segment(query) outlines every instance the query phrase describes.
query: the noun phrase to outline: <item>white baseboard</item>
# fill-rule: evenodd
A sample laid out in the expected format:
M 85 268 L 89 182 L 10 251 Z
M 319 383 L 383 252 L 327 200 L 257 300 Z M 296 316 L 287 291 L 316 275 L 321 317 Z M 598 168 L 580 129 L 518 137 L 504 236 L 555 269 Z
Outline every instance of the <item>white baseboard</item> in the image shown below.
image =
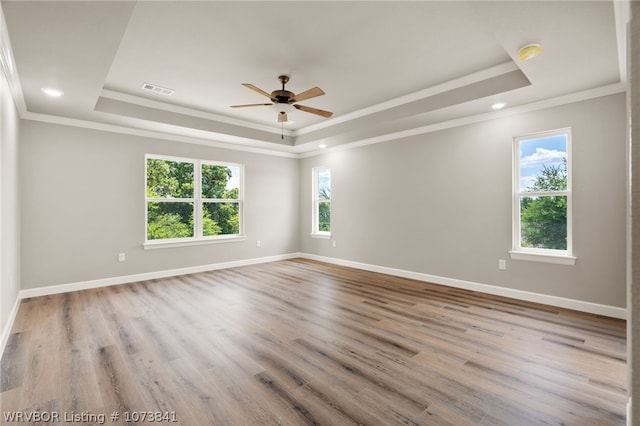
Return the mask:
M 328 257 L 305 253 L 292 253 L 288 254 L 219 263 L 130 275 L 23 290 L 20 291 L 17 305 L 21 299 L 122 284 L 181 275 L 283 260 L 299 257 L 375 272 L 381 273 L 469 290 L 570 309 L 620 319 L 627 319 L 627 313 L 625 308 L 611 306 L 508 288 L 405 270 Z M 3 330 L 3 345 L 8 335 L 4 336 L 7 330 Z M 13 319 L 6 326 L 10 329 Z M 14 318 L 16 312 L 11 312 Z M 16 306 L 13 311 L 18 311 Z
M 577 300 L 519 290 L 439 276 L 399 269 L 322 256 L 304 253 L 300 253 L 300 257 L 359 269 L 391 275 L 458 288 L 511 298 L 558 307 L 620 319 L 627 319 L 627 310 L 623 308 Z
M 89 289 L 123 284 L 154 279 L 163 278 L 201 272 L 211 271 L 221 269 L 258 264 L 300 257 L 299 253 L 294 253 L 290 254 L 278 255 L 264 257 L 233 261 L 175 269 L 158 271 L 86 281 L 66 284 L 20 290 L 19 299 L 29 298 Z
M 21 300 L 19 296 L 14 303 L 13 307 L 8 318 L 4 328 L 3 327 L 0 343 L 0 358 L 4 352 L 12 328 L 15 321 L 20 304 Z

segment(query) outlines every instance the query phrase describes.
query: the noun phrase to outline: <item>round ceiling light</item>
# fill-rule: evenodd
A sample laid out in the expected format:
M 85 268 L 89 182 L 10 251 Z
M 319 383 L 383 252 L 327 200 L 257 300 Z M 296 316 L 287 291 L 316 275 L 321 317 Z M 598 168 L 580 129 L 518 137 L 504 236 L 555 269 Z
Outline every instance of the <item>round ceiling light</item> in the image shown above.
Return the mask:
M 541 53 L 542 49 L 541 45 L 537 43 L 533 43 L 522 47 L 518 50 L 518 58 L 523 61 L 531 59 L 537 56 Z

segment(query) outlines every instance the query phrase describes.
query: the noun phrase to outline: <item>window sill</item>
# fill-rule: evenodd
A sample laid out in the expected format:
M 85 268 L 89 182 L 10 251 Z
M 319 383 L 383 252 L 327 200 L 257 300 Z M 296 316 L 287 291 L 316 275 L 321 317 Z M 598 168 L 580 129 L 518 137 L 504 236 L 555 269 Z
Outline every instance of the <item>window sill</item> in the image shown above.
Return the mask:
M 191 246 L 214 244 L 238 242 L 246 241 L 247 237 L 243 235 L 234 235 L 232 236 L 222 237 L 202 239 L 174 240 L 152 241 L 145 242 L 143 245 L 144 250 L 151 249 L 156 249 L 180 247 Z
M 575 265 L 576 257 L 572 256 L 556 254 L 539 253 L 518 251 L 509 251 L 510 256 L 512 260 L 518 260 L 548 263 L 572 266 Z
M 331 234 L 329 233 L 312 233 L 309 235 L 313 238 L 325 239 L 329 239 L 331 238 Z

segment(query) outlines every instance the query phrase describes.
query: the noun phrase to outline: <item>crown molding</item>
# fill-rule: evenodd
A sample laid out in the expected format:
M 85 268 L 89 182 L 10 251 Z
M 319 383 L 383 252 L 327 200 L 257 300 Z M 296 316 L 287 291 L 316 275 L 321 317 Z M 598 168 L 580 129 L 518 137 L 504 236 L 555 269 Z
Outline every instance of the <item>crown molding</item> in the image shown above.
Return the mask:
M 17 110 L 20 117 L 23 118 L 27 111 L 25 100 L 15 63 L 3 10 L 0 3 L 0 67 L 8 83 L 9 89 L 11 93 Z
M 504 109 L 499 111 L 484 113 L 446 121 L 438 123 L 397 132 L 391 133 L 323 149 L 319 149 L 299 154 L 299 158 L 311 157 L 331 152 L 335 152 L 409 137 L 462 126 L 543 109 L 574 103 L 624 92 L 626 91 L 626 85 L 621 82 L 557 97 Z
M 222 122 L 224 123 L 267 132 L 279 135 L 294 136 L 294 131 L 287 129 L 284 130 L 261 124 L 251 122 L 209 112 L 159 101 L 153 100 L 138 96 L 107 89 L 103 89 L 100 94 L 101 97 L 142 106 L 185 115 L 201 118 L 208 120 Z
M 213 139 L 208 139 L 177 135 L 159 131 L 140 129 L 124 126 L 28 112 L 21 114 L 21 118 L 35 121 L 86 128 L 116 133 L 210 146 L 218 148 L 291 158 L 305 158 L 389 141 L 490 120 L 552 107 L 564 105 L 624 92 L 628 89 L 624 83 L 617 83 L 575 93 L 522 105 L 498 111 L 479 114 L 429 125 L 381 135 L 324 149 L 315 149 L 304 152 L 300 152 L 301 147 L 283 145 L 279 146 L 280 150 L 266 148 L 243 146 L 228 142 L 223 142 Z M 261 141 L 255 141 L 263 143 L 272 143 Z
M 626 84 L 627 78 L 627 29 L 630 18 L 630 4 L 629 0 L 617 0 L 613 2 L 617 45 L 620 81 Z
M 383 111 L 445 92 L 505 74 L 520 69 L 512 60 L 504 63 L 454 79 L 447 81 L 443 83 L 402 96 L 374 105 L 367 107 L 315 124 L 306 127 L 292 132 L 294 137 L 304 134 L 323 129 L 372 114 Z
M 160 131 L 156 131 L 93 121 L 76 119 L 37 113 L 27 112 L 22 119 L 47 123 L 52 124 L 56 124 L 89 129 L 122 134 L 180 142 L 195 144 L 224 149 L 254 153 L 266 155 L 293 158 L 298 158 L 298 154 L 291 151 L 293 147 L 286 145 L 280 145 L 281 150 L 270 149 L 250 146 L 244 146 L 229 142 L 223 142 L 212 139 L 206 139 L 172 134 Z M 261 141 L 251 141 L 261 143 L 272 143 Z

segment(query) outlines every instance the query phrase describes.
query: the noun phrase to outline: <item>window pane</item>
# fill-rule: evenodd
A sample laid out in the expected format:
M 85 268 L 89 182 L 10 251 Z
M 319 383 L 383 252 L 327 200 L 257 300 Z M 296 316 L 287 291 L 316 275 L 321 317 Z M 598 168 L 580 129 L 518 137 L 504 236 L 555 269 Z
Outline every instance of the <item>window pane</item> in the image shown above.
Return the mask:
M 521 212 L 521 228 L 520 243 L 521 247 L 549 249 L 563 250 L 567 250 L 567 196 L 542 196 L 540 197 L 523 197 L 520 202 Z
M 559 191 L 567 189 L 567 134 L 550 136 L 519 141 L 519 164 L 520 168 L 519 173 L 519 192 Z
M 330 232 L 330 202 L 323 201 L 318 204 L 318 210 L 319 208 L 318 215 L 319 220 L 318 223 L 319 231 L 323 231 Z
M 193 216 L 193 203 L 181 202 L 148 202 L 147 209 L 147 240 L 194 237 Z
M 240 175 L 240 166 L 225 166 L 206 164 L 202 164 L 202 197 L 212 199 L 239 199 Z
M 147 197 L 154 198 L 193 198 L 194 165 L 191 163 L 148 158 L 147 161 Z
M 203 203 L 203 235 L 205 236 L 239 234 L 239 203 Z
M 317 169 L 317 179 L 318 191 L 317 198 L 321 200 L 330 200 L 331 184 L 330 173 L 330 169 Z

